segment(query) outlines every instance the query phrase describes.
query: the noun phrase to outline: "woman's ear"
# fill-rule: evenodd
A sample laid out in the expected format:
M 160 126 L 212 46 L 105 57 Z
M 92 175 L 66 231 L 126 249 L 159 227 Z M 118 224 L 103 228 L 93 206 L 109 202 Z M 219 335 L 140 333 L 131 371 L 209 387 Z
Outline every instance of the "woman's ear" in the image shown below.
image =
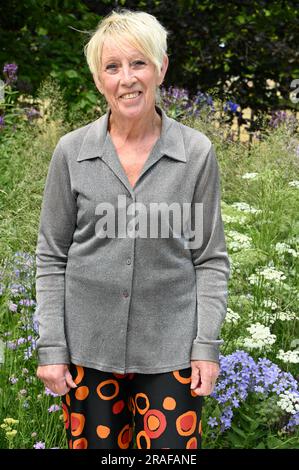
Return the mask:
M 93 74 L 93 76 L 92 74 L 94 82 L 96 86 L 96 87 L 101 94 L 103 94 L 103 91 L 100 80 L 97 74 Z
M 169 63 L 169 59 L 167 54 L 165 54 L 163 58 L 163 60 L 161 70 L 159 75 L 159 79 L 158 84 L 159 86 L 163 83 L 165 75 L 167 71 Z

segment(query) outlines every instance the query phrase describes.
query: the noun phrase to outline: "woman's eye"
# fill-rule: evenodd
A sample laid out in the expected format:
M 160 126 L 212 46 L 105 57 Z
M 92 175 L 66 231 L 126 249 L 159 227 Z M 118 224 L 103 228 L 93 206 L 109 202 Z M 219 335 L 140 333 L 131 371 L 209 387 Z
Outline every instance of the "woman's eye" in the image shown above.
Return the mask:
M 117 66 L 115 65 L 117 64 L 111 64 L 107 65 L 106 69 L 109 70 L 115 70 Z
M 106 70 L 109 71 L 115 72 L 117 70 L 118 66 L 117 64 L 109 64 L 106 66 Z M 137 60 L 131 63 L 131 65 L 135 67 L 136 66 L 141 66 L 145 65 L 145 62 L 141 60 Z

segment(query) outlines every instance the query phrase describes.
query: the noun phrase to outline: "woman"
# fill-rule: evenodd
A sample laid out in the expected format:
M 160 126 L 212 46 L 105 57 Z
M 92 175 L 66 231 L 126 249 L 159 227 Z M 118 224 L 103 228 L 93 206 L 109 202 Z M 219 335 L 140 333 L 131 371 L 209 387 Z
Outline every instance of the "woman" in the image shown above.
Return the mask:
M 226 247 L 220 208 L 220 186 L 218 166 L 213 146 L 205 135 L 168 117 L 156 102 L 157 92 L 164 79 L 168 65 L 166 46 L 167 32 L 155 17 L 146 13 L 121 10 L 104 18 L 84 49 L 97 90 L 107 98 L 108 112 L 92 123 L 66 134 L 59 140 L 51 160 L 44 192 L 36 254 L 37 267 L 36 286 L 39 327 L 37 375 L 49 389 L 61 396 L 69 448 L 196 448 L 200 448 L 202 435 L 201 416 L 203 397 L 212 393 L 219 371 L 219 346 L 224 341 L 217 338 L 226 313 L 227 285 L 230 267 Z

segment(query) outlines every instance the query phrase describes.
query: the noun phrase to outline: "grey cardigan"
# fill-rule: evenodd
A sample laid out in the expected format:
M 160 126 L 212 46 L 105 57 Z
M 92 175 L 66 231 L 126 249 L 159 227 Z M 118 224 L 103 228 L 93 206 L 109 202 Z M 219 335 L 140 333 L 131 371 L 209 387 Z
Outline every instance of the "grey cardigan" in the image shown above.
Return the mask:
M 218 164 L 213 144 L 204 134 L 169 117 L 161 107 L 155 106 L 162 117 L 161 136 L 154 145 L 135 186 L 131 186 L 114 147 L 108 128 L 110 109 L 100 118 L 61 137 L 52 156 L 44 189 L 36 251 L 36 292 L 39 333 L 37 348 L 39 365 L 71 363 L 115 373 L 161 373 L 190 367 L 190 360 L 205 360 L 219 363 L 219 347 L 224 341 L 218 338 L 226 313 L 228 284 L 230 265 L 226 245 L 220 205 L 220 181 Z M 142 203 L 148 210 L 150 203 L 182 204 L 191 203 L 191 218 L 195 217 L 194 202 L 203 204 L 202 241 L 201 247 L 185 248 L 186 236 L 167 237 L 101 236 L 96 224 L 101 224 L 101 202 L 119 210 L 119 195 L 124 203 L 124 211 L 133 203 Z

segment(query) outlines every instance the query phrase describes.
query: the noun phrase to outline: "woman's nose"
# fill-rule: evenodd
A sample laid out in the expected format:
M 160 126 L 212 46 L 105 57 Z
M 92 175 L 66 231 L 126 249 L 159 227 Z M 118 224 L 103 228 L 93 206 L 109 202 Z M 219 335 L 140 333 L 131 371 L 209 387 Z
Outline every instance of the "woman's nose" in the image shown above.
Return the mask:
M 124 66 L 123 68 L 122 66 L 121 80 L 123 84 L 130 84 L 135 82 L 136 80 L 136 76 L 135 78 L 134 71 L 128 66 Z

